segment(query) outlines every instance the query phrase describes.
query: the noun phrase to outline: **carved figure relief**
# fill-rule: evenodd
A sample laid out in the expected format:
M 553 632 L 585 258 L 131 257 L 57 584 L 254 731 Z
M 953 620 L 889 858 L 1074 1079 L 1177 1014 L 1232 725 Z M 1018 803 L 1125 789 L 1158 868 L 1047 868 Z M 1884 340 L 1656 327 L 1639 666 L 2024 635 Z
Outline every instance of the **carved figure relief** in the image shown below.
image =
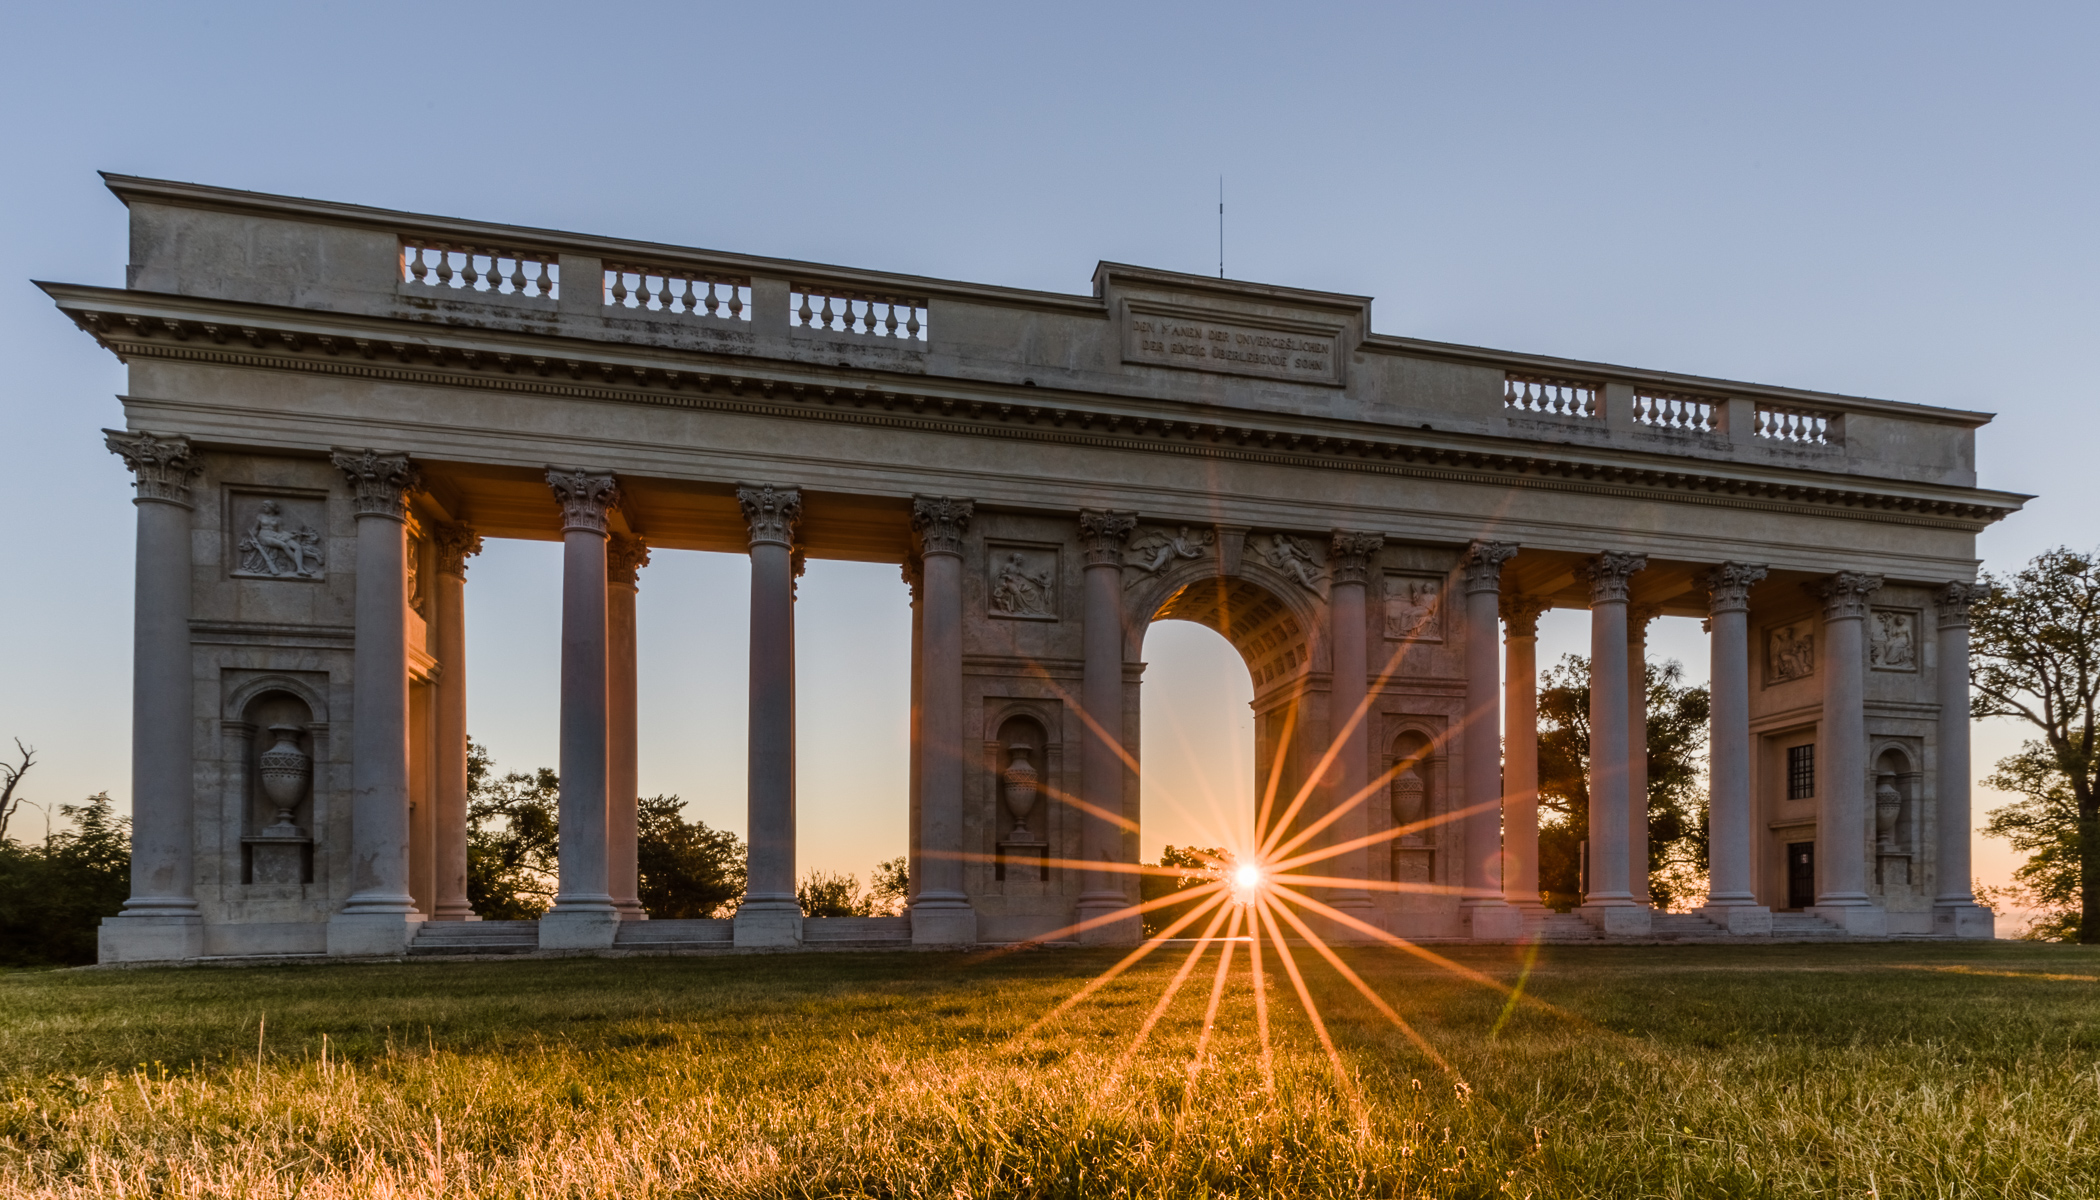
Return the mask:
M 1160 575 L 1177 560 L 1200 558 L 1210 549 L 1216 536 L 1210 529 L 1193 532 L 1184 524 L 1175 534 L 1163 528 L 1148 528 L 1140 531 L 1127 546 L 1125 564 L 1143 573 L 1138 579 L 1131 581 L 1131 587 L 1147 578 Z
M 991 616 L 1015 619 L 1051 620 L 1057 619 L 1056 601 L 1057 557 L 1052 550 L 993 545 L 988 547 L 989 583 L 987 590 L 987 608 Z
M 1870 664 L 1874 669 L 1890 671 L 1914 671 L 1917 667 L 1916 613 L 1901 610 L 1873 609 L 1868 626 L 1870 642 L 1869 649 Z
M 1323 576 L 1321 567 L 1316 557 L 1297 539 L 1283 533 L 1274 533 L 1263 539 L 1250 536 L 1250 540 L 1266 564 L 1312 593 L 1319 594 Z
M 1770 685 L 1808 677 L 1815 672 L 1815 634 L 1813 620 L 1805 619 L 1769 630 L 1765 684 Z
M 1441 598 L 1443 582 L 1439 577 L 1388 575 L 1384 579 L 1385 635 L 1387 639 L 1438 642 L 1443 640 Z
M 324 574 L 324 548 L 322 536 L 309 525 L 286 511 L 285 503 L 276 499 L 262 499 L 239 537 L 236 575 L 261 578 L 320 579 Z

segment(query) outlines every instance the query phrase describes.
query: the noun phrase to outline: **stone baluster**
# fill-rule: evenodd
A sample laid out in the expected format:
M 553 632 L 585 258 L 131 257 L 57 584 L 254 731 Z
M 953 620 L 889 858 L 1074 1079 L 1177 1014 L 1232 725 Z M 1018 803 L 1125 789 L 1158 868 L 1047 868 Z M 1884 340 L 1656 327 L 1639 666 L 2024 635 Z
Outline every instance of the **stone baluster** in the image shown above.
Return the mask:
M 1637 903 L 1630 889 L 1628 829 L 1630 803 L 1628 758 L 1630 697 L 1627 608 L 1631 576 L 1646 567 L 1645 555 L 1609 551 L 1586 560 L 1579 573 L 1591 586 L 1590 793 L 1589 887 L 1584 903 L 1585 915 L 1611 936 L 1643 936 L 1651 930 L 1651 911 Z
M 921 561 L 921 670 L 920 758 L 922 882 L 910 911 L 914 944 L 967 945 L 976 941 L 976 914 L 964 889 L 964 776 L 962 634 L 962 560 L 965 536 L 975 505 L 963 498 L 915 496 L 911 523 L 918 536 Z
M 1368 711 L 1367 582 L 1377 555 L 1385 543 L 1381 534 L 1334 531 L 1330 542 L 1330 604 L 1332 663 L 1329 725 L 1339 742 L 1333 802 L 1345 807 L 1328 832 L 1327 843 L 1348 847 L 1332 860 L 1331 873 L 1347 880 L 1369 879 L 1369 853 L 1362 843 L 1368 827 L 1371 715 Z M 1329 903 L 1361 921 L 1372 922 L 1374 906 L 1368 891 L 1361 887 L 1340 887 L 1329 891 Z M 1353 927 L 1336 923 L 1335 935 L 1351 939 L 1365 936 Z
M 1939 704 L 1936 785 L 1936 879 L 1933 928 L 1939 935 L 1966 938 L 1991 938 L 1994 933 L 1993 913 L 1975 903 L 1970 861 L 1972 831 L 1971 794 L 1969 664 L 1969 616 L 1971 603 L 1983 596 L 1983 588 L 1973 583 L 1951 582 L 1937 595 L 1938 641 L 1935 669 Z
M 432 527 L 436 549 L 435 628 L 436 656 L 440 665 L 436 683 L 434 855 L 436 899 L 432 919 L 443 921 L 477 921 L 467 895 L 468 842 L 468 747 L 464 611 L 466 559 L 481 551 L 482 538 L 463 524 L 439 524 Z
M 424 915 L 416 911 L 409 889 L 409 681 L 407 659 L 406 501 L 420 482 L 420 469 L 405 456 L 366 451 L 335 450 L 330 458 L 353 487 L 357 532 L 353 668 L 350 896 L 343 909 L 329 921 L 327 952 L 336 955 L 388 955 L 402 953 Z
M 1124 721 L 1122 571 L 1124 547 L 1137 522 L 1134 512 L 1082 510 L 1078 520 L 1084 560 L 1084 613 L 1081 703 L 1085 721 L 1081 760 L 1081 855 L 1087 863 L 1114 863 L 1122 858 L 1126 768 L 1122 744 Z M 1076 907 L 1080 921 L 1098 920 L 1130 905 L 1121 874 L 1089 868 Z M 1077 934 L 1083 944 L 1121 944 L 1141 937 L 1141 920 L 1134 918 L 1106 922 Z
M 1711 660 L 1709 857 L 1711 886 L 1701 913 L 1708 920 L 1740 935 L 1769 935 L 1773 924 L 1770 909 L 1756 902 L 1752 863 L 1753 813 L 1751 786 L 1752 742 L 1750 727 L 1749 591 L 1766 577 L 1766 566 L 1728 562 L 1707 572 Z
M 558 887 L 555 903 L 539 921 L 539 944 L 550 949 L 604 948 L 612 945 L 618 922 L 607 871 L 608 793 L 608 668 L 607 559 L 608 519 L 619 503 L 619 487 L 613 475 L 549 467 L 545 478 L 560 508 L 564 548 L 561 654 Z
M 203 953 L 201 916 L 195 898 L 193 793 L 194 686 L 189 626 L 192 593 L 191 486 L 202 470 L 187 439 L 105 430 L 105 444 L 134 474 L 136 520 L 131 778 L 133 817 L 130 895 L 118 916 L 105 919 L 99 932 L 99 958 L 105 962 L 194 958 Z
M 747 791 L 749 840 L 746 894 L 735 918 L 734 941 L 738 947 L 799 945 L 802 934 L 802 916 L 796 894 L 795 729 L 794 696 L 794 530 L 803 510 L 800 489 L 745 485 L 736 494 L 748 525 L 751 563 Z
M 1502 564 L 1518 552 L 1515 543 L 1472 542 L 1463 558 L 1463 591 L 1465 598 L 1465 720 L 1463 734 L 1463 840 L 1461 922 L 1470 937 L 1480 940 L 1505 940 L 1522 935 L 1522 914 L 1504 900 L 1502 875 L 1502 814 L 1501 677 L 1499 647 L 1500 572 Z
M 638 892 L 638 654 L 636 608 L 639 570 L 649 563 L 649 547 L 638 537 L 617 534 L 610 537 L 607 550 L 608 660 L 608 810 L 607 841 L 609 890 L 622 920 L 647 920 Z
M 1546 601 L 1521 595 L 1502 597 L 1500 604 L 1505 634 L 1505 715 L 1503 781 L 1504 899 L 1527 915 L 1544 913 L 1539 882 L 1538 831 L 1537 620 L 1550 606 Z
M 1867 892 L 1868 829 L 1871 815 L 1867 778 L 1867 741 L 1864 707 L 1866 657 L 1864 624 L 1871 596 L 1882 584 L 1881 576 L 1842 571 L 1810 586 L 1824 601 L 1823 677 L 1817 846 L 1818 895 L 1811 913 L 1867 937 L 1886 934 L 1886 912 Z
M 1647 739 L 1646 650 L 1648 624 L 1660 614 L 1660 606 L 1630 603 L 1627 610 L 1628 734 L 1628 838 L 1629 890 L 1637 904 L 1652 904 L 1649 877 L 1648 743 Z

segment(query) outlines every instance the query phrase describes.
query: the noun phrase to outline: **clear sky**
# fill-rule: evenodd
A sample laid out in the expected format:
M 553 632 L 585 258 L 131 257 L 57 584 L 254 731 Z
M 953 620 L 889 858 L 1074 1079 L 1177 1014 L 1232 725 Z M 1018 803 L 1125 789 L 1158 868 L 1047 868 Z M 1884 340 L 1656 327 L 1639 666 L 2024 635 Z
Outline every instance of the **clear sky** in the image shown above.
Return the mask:
M 2004 569 L 2053 544 L 2092 545 L 2096 283 L 2100 9 L 2090 5 L 1779 4 L 1113 5 L 38 4 L 0 2 L 0 443 L 8 453 L 0 531 L 0 732 L 39 747 L 31 797 L 54 802 L 127 787 L 131 514 L 127 476 L 94 431 L 119 422 L 123 369 L 53 310 L 28 279 L 122 284 L 126 218 L 95 169 L 1036 288 L 1084 292 L 1097 259 L 1215 272 L 1217 179 L 1228 189 L 1227 269 L 1234 277 L 1376 296 L 1375 327 L 1385 332 L 1997 412 L 1979 439 L 1983 484 L 2041 496 L 1982 540 L 1988 566 Z M 852 871 L 902 849 L 904 592 L 889 568 L 814 563 L 801 591 L 803 863 Z M 661 554 L 642 582 L 644 790 L 680 792 L 710 822 L 742 829 L 743 564 L 717 556 Z M 495 545 L 471 572 L 472 728 L 507 768 L 553 763 L 558 563 L 551 543 Z M 1148 643 L 1147 754 L 1190 790 L 1240 788 L 1246 678 L 1213 634 L 1171 624 Z M 1657 646 L 1705 676 L 1696 624 L 1665 621 Z M 1202 835 L 1155 792 L 1146 848 Z M 1547 652 L 1582 648 L 1580 613 L 1548 615 Z M 2015 729 L 1978 730 L 1979 770 L 2018 743 Z M 2009 858 L 1985 841 L 1978 870 L 2002 877 Z

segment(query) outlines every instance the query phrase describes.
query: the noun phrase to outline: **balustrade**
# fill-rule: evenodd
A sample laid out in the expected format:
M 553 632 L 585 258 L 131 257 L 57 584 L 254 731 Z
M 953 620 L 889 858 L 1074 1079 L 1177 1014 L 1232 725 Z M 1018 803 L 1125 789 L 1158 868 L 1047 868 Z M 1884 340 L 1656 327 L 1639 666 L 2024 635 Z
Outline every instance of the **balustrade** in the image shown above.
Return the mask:
M 820 285 L 794 283 L 790 289 L 790 325 L 798 328 L 922 342 L 927 340 L 927 301 L 922 298 L 851 291 Z
M 1755 415 L 1754 432 L 1757 437 L 1804 445 L 1827 445 L 1832 443 L 1832 414 L 1812 410 L 1759 403 Z
M 603 273 L 604 306 L 692 316 L 751 321 L 751 290 L 749 277 L 632 263 L 606 263 Z
M 1634 390 L 1632 413 L 1635 423 L 1678 431 L 1708 433 L 1717 431 L 1721 425 L 1721 415 L 1725 410 L 1725 398 L 1644 388 Z
M 403 238 L 401 253 L 403 282 L 439 288 L 463 289 L 552 300 L 559 297 L 559 265 L 555 254 L 542 252 L 435 240 Z
M 1594 419 L 1603 415 L 1599 400 L 1600 386 L 1595 382 L 1509 372 L 1505 374 L 1504 408 L 1526 412 L 1589 419 Z

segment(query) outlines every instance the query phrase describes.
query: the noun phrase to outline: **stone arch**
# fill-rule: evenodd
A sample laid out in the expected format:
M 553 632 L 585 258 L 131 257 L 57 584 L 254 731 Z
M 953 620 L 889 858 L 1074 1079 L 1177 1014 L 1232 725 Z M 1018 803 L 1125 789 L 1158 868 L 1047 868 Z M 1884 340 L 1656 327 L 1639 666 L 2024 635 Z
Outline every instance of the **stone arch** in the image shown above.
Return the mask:
M 227 695 L 223 717 L 229 720 L 242 720 L 244 711 L 260 696 L 273 691 L 287 693 L 301 701 L 308 708 L 310 723 L 327 724 L 328 709 L 325 695 L 310 683 L 293 675 L 278 673 L 266 673 L 244 680 Z
M 1213 629 L 1235 647 L 1253 676 L 1258 697 L 1278 684 L 1326 673 L 1330 668 L 1324 597 L 1316 597 L 1263 569 L 1261 579 L 1248 573 L 1221 575 L 1214 560 L 1204 559 L 1171 567 L 1156 579 L 1142 584 L 1132 611 L 1145 614 L 1130 624 L 1134 651 L 1154 621 L 1174 619 L 1189 620 Z

